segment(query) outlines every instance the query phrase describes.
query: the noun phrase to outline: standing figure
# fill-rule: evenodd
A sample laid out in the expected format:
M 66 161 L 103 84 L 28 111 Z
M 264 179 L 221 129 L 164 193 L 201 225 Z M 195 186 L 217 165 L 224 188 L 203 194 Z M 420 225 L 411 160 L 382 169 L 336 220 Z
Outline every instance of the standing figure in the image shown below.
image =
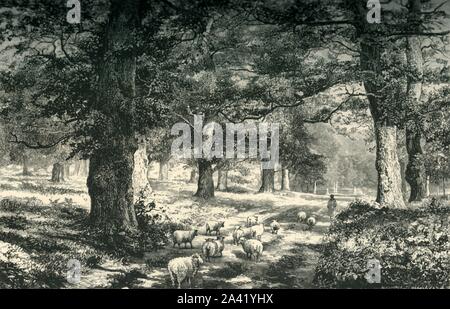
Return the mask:
M 337 202 L 335 198 L 334 199 L 334 195 L 330 195 L 330 198 L 327 205 L 328 213 L 329 216 L 331 221 L 333 219 L 335 210 L 337 206 Z

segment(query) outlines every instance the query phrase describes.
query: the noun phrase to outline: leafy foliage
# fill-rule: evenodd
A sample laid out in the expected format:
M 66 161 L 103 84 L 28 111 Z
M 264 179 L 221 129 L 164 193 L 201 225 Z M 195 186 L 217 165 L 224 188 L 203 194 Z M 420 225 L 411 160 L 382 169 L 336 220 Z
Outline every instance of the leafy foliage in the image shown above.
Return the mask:
M 381 284 L 377 287 L 396 288 L 449 288 L 450 269 L 450 252 L 448 247 L 450 210 L 449 205 L 433 198 L 418 209 L 397 209 L 381 208 L 380 205 L 359 200 L 352 202 L 348 208 L 337 216 L 330 229 L 325 240 L 324 250 L 315 272 L 315 283 L 320 287 L 347 288 L 351 287 L 366 288 L 374 287 L 364 277 L 368 270 L 367 265 L 369 259 L 378 259 L 381 264 Z

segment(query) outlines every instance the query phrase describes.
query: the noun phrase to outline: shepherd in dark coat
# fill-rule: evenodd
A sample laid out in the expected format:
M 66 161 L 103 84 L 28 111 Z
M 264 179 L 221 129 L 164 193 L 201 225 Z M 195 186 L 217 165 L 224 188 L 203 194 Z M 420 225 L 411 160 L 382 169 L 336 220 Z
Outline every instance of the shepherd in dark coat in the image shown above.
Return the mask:
M 334 199 L 334 195 L 330 195 L 330 198 L 327 205 L 328 213 L 330 220 L 332 220 L 334 216 L 335 209 L 337 208 L 337 202 L 335 198 Z

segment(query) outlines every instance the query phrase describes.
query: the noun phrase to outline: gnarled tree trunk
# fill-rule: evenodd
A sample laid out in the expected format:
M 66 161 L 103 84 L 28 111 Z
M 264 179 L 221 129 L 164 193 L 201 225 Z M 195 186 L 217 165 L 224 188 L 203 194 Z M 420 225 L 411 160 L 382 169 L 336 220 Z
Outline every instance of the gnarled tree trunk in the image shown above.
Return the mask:
M 110 13 L 102 39 L 102 55 L 98 66 L 99 84 L 95 106 L 102 118 L 95 136 L 99 144 L 90 157 L 87 185 L 91 201 L 90 219 L 92 223 L 108 232 L 134 230 L 137 225 L 133 202 L 134 195 L 133 184 L 134 156 L 138 148 L 138 141 L 135 135 L 134 123 L 135 105 L 134 107 L 135 87 L 136 55 L 133 48 L 136 44 L 136 29 L 139 23 L 139 0 L 111 0 Z
M 198 159 L 197 161 L 199 174 L 197 187 L 197 191 L 194 196 L 202 198 L 207 199 L 214 197 L 214 187 L 213 172 L 212 165 L 211 161 L 204 159 Z
M 405 173 L 405 178 L 408 183 L 410 187 L 410 193 L 409 202 L 420 201 L 425 197 L 425 168 L 423 160 L 423 151 L 421 145 L 421 140 L 422 138 L 421 133 L 412 128 L 413 124 L 409 124 L 406 130 L 406 140 L 408 155 L 409 158 Z
M 133 229 L 137 225 L 134 207 L 133 173 L 134 163 L 134 154 L 137 149 L 137 144 L 134 137 L 116 137 L 116 147 L 112 147 L 99 153 L 97 152 L 90 157 L 89 174 L 87 181 L 88 190 L 91 200 L 91 206 L 90 219 L 93 224 L 108 231 L 115 231 Z
M 288 169 L 282 168 L 281 173 L 281 191 L 290 191 L 289 171 Z
M 275 174 L 274 169 L 261 169 L 261 182 L 262 180 L 261 186 L 259 190 L 260 193 L 267 192 L 273 192 L 275 191 L 274 182 L 274 176 Z
M 361 42 L 361 66 L 364 71 L 369 72 L 364 79 L 364 87 L 368 94 L 369 105 L 374 124 L 376 144 L 376 168 L 378 176 L 377 197 L 376 201 L 383 205 L 398 208 L 405 208 L 402 192 L 402 182 L 400 170 L 400 166 L 397 151 L 397 128 L 391 119 L 393 116 L 383 103 L 382 90 L 383 86 L 378 84 L 376 80 L 381 76 L 381 46 L 370 37 L 366 37 Z
M 409 119 L 406 124 L 406 147 L 408 154 L 408 162 L 406 170 L 406 180 L 410 186 L 410 193 L 409 202 L 420 201 L 426 196 L 425 187 L 425 168 L 423 160 L 423 152 L 421 144 L 422 136 L 421 130 L 422 124 L 419 116 L 416 112 L 421 103 L 423 72 L 423 59 L 421 45 L 421 39 L 417 36 L 409 36 L 407 40 L 406 55 L 408 68 L 412 71 L 408 74 L 407 99 L 408 105 L 406 115 Z M 416 32 L 420 30 L 417 25 L 417 20 L 419 20 L 421 11 L 421 4 L 420 0 L 413 0 L 409 2 L 409 14 L 412 26 Z
M 377 147 L 376 154 L 376 168 L 378 173 L 377 202 L 384 205 L 389 205 L 390 207 L 401 208 L 406 207 L 404 203 L 401 186 L 402 181 L 401 179 L 400 166 L 397 151 L 397 128 L 394 126 L 379 122 L 375 120 L 375 134 Z

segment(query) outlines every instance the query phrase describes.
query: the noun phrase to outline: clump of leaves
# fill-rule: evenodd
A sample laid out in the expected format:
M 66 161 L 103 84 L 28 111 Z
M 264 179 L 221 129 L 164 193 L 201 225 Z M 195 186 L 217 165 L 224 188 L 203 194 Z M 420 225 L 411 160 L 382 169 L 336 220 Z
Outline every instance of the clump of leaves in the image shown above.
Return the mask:
M 137 229 L 133 230 L 119 230 L 107 231 L 91 229 L 87 232 L 88 236 L 93 236 L 100 249 L 110 253 L 117 257 L 137 256 L 141 256 L 146 252 L 158 250 L 169 243 L 170 236 L 176 226 L 173 224 L 164 216 L 159 212 L 155 212 L 156 204 L 152 201 L 148 203 L 143 190 L 134 204 L 137 222 Z
M 356 201 L 350 204 L 349 208 L 338 215 L 331 226 L 325 239 L 324 250 L 315 272 L 315 284 L 320 287 L 337 288 L 346 288 L 350 287 L 367 288 L 375 287 L 364 278 L 368 272 L 368 261 L 374 259 L 379 260 L 381 265 L 381 282 L 378 287 L 399 288 L 444 288 L 449 286 L 450 270 L 450 250 L 448 246 L 450 210 L 449 203 L 432 200 L 417 208 L 409 209 L 382 208 L 375 204 L 363 201 Z
M 25 230 L 28 224 L 28 220 L 24 216 L 20 215 L 15 215 L 13 216 L 8 216 L 0 217 L 0 225 L 2 225 L 7 228 L 12 229 L 21 230 Z
M 146 202 L 146 200 L 143 192 L 141 192 L 135 204 L 135 209 L 138 226 L 138 238 L 140 247 L 143 252 L 156 250 L 163 247 L 168 244 L 169 236 L 173 230 L 172 225 L 165 221 L 162 215 L 154 212 L 156 205 L 154 201 Z

